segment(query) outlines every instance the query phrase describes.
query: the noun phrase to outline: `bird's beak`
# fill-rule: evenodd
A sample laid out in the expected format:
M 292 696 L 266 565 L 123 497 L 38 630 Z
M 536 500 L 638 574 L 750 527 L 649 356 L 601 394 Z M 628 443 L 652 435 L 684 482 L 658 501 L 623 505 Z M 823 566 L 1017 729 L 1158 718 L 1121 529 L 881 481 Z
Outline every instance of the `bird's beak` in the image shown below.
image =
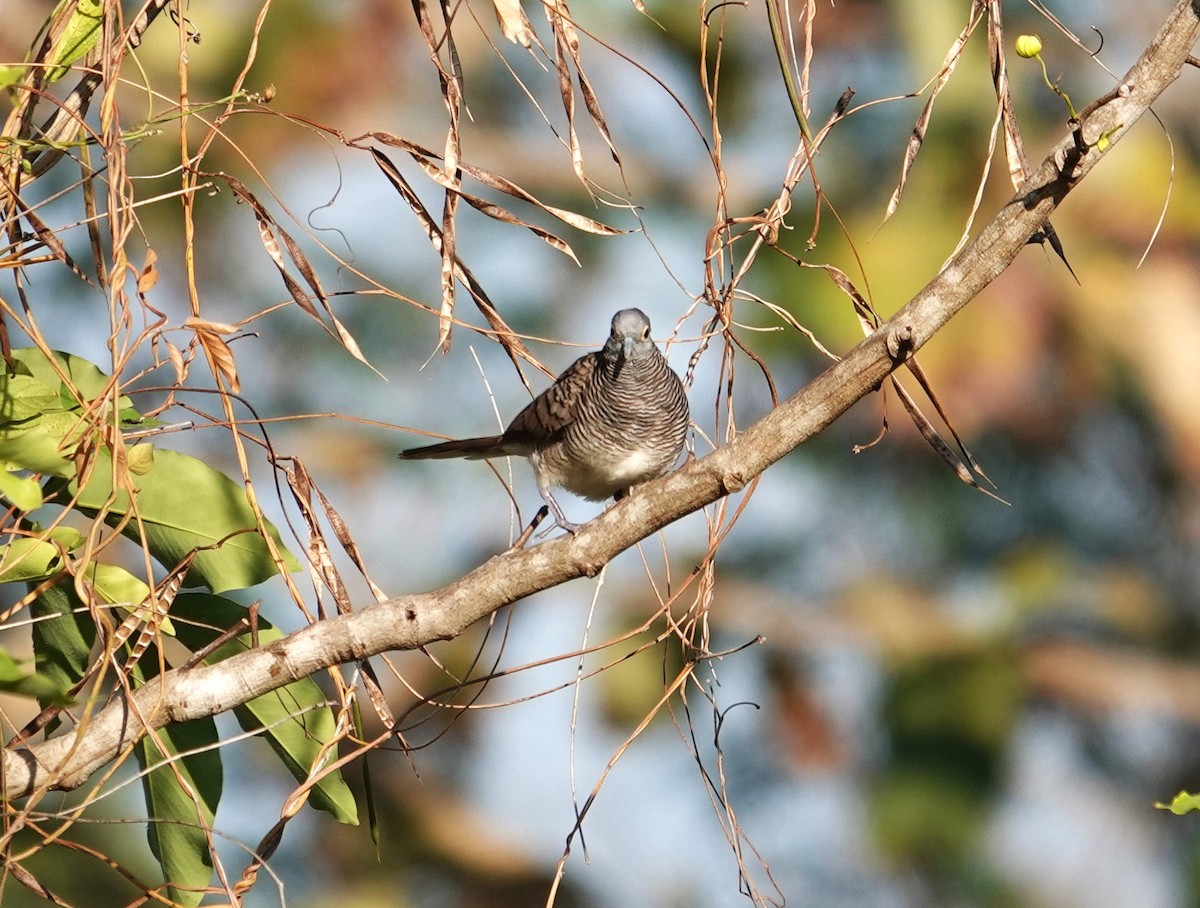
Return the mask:
M 622 342 L 621 352 L 616 364 L 614 377 L 618 376 L 625 363 L 631 358 L 633 349 L 635 343 L 635 339 L 631 337 L 625 337 Z

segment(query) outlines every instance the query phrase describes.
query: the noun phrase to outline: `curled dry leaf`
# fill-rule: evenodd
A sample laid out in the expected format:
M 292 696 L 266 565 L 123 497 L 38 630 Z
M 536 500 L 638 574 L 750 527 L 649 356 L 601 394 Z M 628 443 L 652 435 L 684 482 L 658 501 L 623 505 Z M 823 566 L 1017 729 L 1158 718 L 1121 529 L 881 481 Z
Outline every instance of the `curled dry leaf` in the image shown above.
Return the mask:
M 480 312 L 484 315 L 495 334 L 495 338 L 504 348 L 516 368 L 522 382 L 528 390 L 533 391 L 521 367 L 521 358 L 536 365 L 536 361 L 524 343 L 506 323 L 488 297 L 482 286 L 462 261 L 456 255 L 453 260 L 455 277 L 466 287 Z M 416 216 L 435 250 L 441 253 L 444 241 L 442 232 L 410 184 L 392 161 L 378 149 L 368 148 L 378 166 Z M 552 375 L 549 371 L 539 366 L 548 375 Z
M 937 431 L 931 422 L 921 411 L 912 397 L 893 375 L 890 379 L 893 387 L 921 435 L 939 456 L 955 473 L 961 482 L 1006 506 L 1010 503 L 977 482 L 967 465 Z M 979 469 L 974 459 L 964 447 L 956 432 L 950 427 L 959 446 L 973 467 L 986 479 L 986 475 Z
M 442 297 L 439 315 L 439 328 L 438 347 L 444 354 L 449 353 L 451 346 L 451 337 L 454 320 L 456 243 L 455 216 L 457 211 L 459 195 L 448 190 L 443 201 L 442 238 L 440 279 Z M 446 160 L 457 159 L 457 155 L 448 154 Z
M 586 176 L 582 151 L 575 123 L 575 100 L 571 75 L 564 49 L 565 40 L 563 34 L 562 17 L 555 15 L 551 7 L 547 5 L 547 14 L 553 27 L 555 42 L 555 65 L 559 90 L 567 123 L 567 137 L 573 168 L 578 178 L 586 184 Z
M 962 233 L 957 244 L 947 257 L 947 262 L 960 252 L 969 241 L 973 224 L 983 202 L 1000 132 L 1002 127 L 1010 181 L 1016 189 L 1023 183 L 1028 167 L 1011 94 L 1007 68 L 1003 50 L 1003 24 L 1000 0 L 987 0 L 987 38 L 990 67 L 997 100 L 996 114 L 991 129 L 981 175 L 977 183 L 975 196 Z
M 232 350 L 220 335 L 224 333 L 233 333 L 236 329 L 230 325 L 211 322 L 193 317 L 185 321 L 185 326 L 193 330 L 215 376 L 222 378 L 227 382 L 231 391 L 236 392 L 240 391 L 240 383 Z
M 339 612 L 350 611 L 350 605 L 344 586 L 331 556 L 321 528 L 314 497 L 319 504 L 321 513 L 332 528 L 336 539 L 356 567 L 378 601 L 386 600 L 386 594 L 369 578 L 364 560 L 353 537 L 344 521 L 320 488 L 313 481 L 308 469 L 300 460 L 292 458 L 285 463 L 280 462 L 289 486 L 302 514 L 309 531 L 310 553 L 319 553 L 322 573 L 331 581 L 330 586 L 338 605 Z
M 363 684 L 375 711 L 382 724 L 390 731 L 396 731 L 396 720 L 385 693 L 376 673 L 369 661 L 365 660 L 361 664 L 362 678 Z M 401 733 L 397 731 L 397 736 L 403 740 Z
M 972 471 L 994 487 L 992 482 L 958 433 L 936 394 L 928 377 L 913 355 L 905 358 L 905 367 L 911 373 L 945 425 L 954 443 L 953 447 L 944 439 L 893 374 L 890 378 L 891 383 L 917 429 L 944 462 L 952 468 L 961 481 L 1003 503 L 1008 503 L 975 481 Z M 864 335 L 869 336 L 883 321 L 873 307 L 857 289 L 851 279 L 835 266 L 826 264 L 804 266 L 819 268 L 825 271 L 843 293 L 851 300 Z
M 15 879 L 36 895 L 44 899 L 54 905 L 63 906 L 70 904 L 59 897 L 40 880 L 18 863 L 13 861 L 9 870 L 13 875 Z
M 18 196 L 10 193 L 8 197 L 13 202 L 27 220 L 40 242 L 44 244 L 51 254 L 69 269 L 76 276 L 91 286 L 95 286 L 92 280 L 86 275 L 67 251 L 65 246 L 54 231 Z
M 580 45 L 578 34 L 574 26 L 569 8 L 565 0 L 548 0 L 544 5 L 546 16 L 554 28 L 556 36 L 562 40 L 570 51 L 573 58 L 578 62 L 578 56 Z
M 137 291 L 140 296 L 148 292 L 156 285 L 159 274 L 156 264 L 157 256 L 153 248 L 148 247 L 144 264 L 139 274 L 137 284 Z
M 1004 52 L 1004 42 L 1001 5 L 1000 0 L 988 0 L 988 47 L 991 69 L 1003 130 L 1007 163 L 1011 185 L 1017 190 L 1024 182 L 1029 170 L 1029 165 L 1016 115 Z
M 168 358 L 172 365 L 175 375 L 177 383 L 181 384 L 186 380 L 187 372 L 187 367 L 181 352 L 175 344 L 166 340 Z
M 180 590 L 190 564 L 195 554 L 187 556 L 182 563 L 176 566 L 164 580 L 156 585 L 154 590 L 146 589 L 147 595 L 126 617 L 113 636 L 113 642 L 118 643 L 130 638 L 134 630 L 140 629 L 138 636 L 130 648 L 124 667 L 126 671 L 140 660 L 150 645 L 158 640 L 163 632 L 174 637 L 169 615 L 170 609 Z
M 356 359 L 373 369 L 354 338 L 334 314 L 316 272 L 307 256 L 289 233 L 280 226 L 263 205 L 243 183 L 228 174 L 221 174 L 237 198 L 249 205 L 255 216 L 264 248 L 275 265 L 293 301 L 315 320 Z M 289 257 L 328 316 L 333 327 L 327 325 L 308 294 L 288 270 L 276 234 L 277 232 Z
M 193 316 L 186 319 L 183 324 L 184 328 L 200 331 L 214 332 L 220 334 L 233 334 L 240 330 L 238 326 L 230 323 L 221 323 Z
M 313 485 L 311 476 L 301 461 L 292 458 L 289 466 L 284 467 L 285 474 L 308 531 L 307 551 L 310 571 L 317 583 L 329 590 L 333 597 L 339 614 L 347 614 L 351 609 L 347 590 L 330 552 L 313 505 Z
M 968 17 L 968 22 L 952 44 L 933 82 L 931 95 L 921 112 L 911 134 L 905 154 L 899 181 L 890 199 L 883 220 L 888 220 L 897 209 L 909 175 L 922 146 L 935 103 L 951 77 L 963 53 L 966 43 L 984 15 L 984 0 L 973 0 Z
M 527 49 L 531 47 L 533 38 L 533 32 L 531 24 L 526 16 L 519 0 L 493 0 L 494 9 L 497 19 L 506 38 L 513 43 L 519 44 Z
M 620 167 L 621 159 L 596 95 L 583 68 L 579 37 L 572 20 L 570 11 L 565 0 L 553 0 L 546 4 L 546 14 L 554 30 L 556 51 L 556 66 L 558 71 L 560 88 L 570 128 L 570 144 L 573 164 L 580 179 L 585 181 L 582 154 L 574 124 L 574 99 L 569 70 L 563 51 L 573 63 L 585 105 L 597 130 L 609 149 L 614 161 Z
M 482 200 L 463 192 L 459 186 L 453 184 L 440 166 L 433 162 L 441 157 L 434 151 L 391 133 L 376 131 L 366 135 L 386 145 L 405 150 L 430 178 L 442 186 L 459 194 L 470 204 L 487 215 L 525 227 L 536 233 L 548 242 L 552 234 L 518 219 L 502 207 Z M 578 213 L 546 204 L 509 179 L 482 167 L 459 161 L 458 168 L 484 185 L 537 207 L 572 227 L 585 232 L 603 236 L 616 236 L 628 232 Z

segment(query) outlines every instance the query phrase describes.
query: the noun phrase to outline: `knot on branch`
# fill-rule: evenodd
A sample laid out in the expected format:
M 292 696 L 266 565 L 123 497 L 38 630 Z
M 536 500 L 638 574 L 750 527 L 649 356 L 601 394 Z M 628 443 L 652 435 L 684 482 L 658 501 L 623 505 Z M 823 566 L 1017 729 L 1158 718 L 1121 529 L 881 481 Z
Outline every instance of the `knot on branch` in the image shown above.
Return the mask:
M 1055 165 L 1062 178 L 1071 183 L 1075 182 L 1082 176 L 1083 164 L 1083 158 L 1088 152 L 1089 148 L 1083 137 L 1081 120 L 1073 117 L 1068 121 L 1074 146 L 1057 149 L 1054 158 Z
M 719 479 L 720 485 L 724 494 L 734 494 L 740 491 L 745 487 L 746 483 L 745 477 L 739 471 L 726 471 Z
M 580 563 L 580 569 L 583 575 L 589 578 L 593 578 L 597 576 L 604 567 L 604 562 L 599 563 L 591 561 Z
M 888 354 L 894 362 L 900 362 L 908 358 L 914 347 L 914 330 L 911 324 L 896 325 L 889 330 L 886 336 L 885 343 Z

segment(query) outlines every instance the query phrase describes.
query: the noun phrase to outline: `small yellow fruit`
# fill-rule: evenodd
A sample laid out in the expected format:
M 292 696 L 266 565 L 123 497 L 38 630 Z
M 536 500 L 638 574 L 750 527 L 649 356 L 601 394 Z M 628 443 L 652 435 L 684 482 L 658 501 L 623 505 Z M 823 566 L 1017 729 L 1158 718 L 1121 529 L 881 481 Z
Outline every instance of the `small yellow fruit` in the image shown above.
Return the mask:
M 1036 35 L 1021 35 L 1016 39 L 1015 46 L 1018 55 L 1024 58 L 1033 58 L 1038 57 L 1042 48 L 1042 43 L 1040 37 Z

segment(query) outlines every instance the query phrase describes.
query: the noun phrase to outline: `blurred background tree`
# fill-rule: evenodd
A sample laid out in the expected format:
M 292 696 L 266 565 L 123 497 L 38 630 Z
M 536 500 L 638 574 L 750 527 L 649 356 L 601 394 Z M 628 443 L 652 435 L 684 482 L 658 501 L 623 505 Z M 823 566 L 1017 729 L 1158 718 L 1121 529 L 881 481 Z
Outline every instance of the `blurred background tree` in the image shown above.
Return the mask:
M 724 507 L 686 518 L 603 573 L 529 598 L 451 642 L 373 662 L 410 752 L 387 746 L 345 773 L 361 804 L 369 786 L 381 839 L 312 811 L 299 813 L 243 898 L 247 905 L 534 905 L 732 905 L 909 905 L 1182 906 L 1200 901 L 1197 821 L 1152 808 L 1198 782 L 1200 565 L 1200 410 L 1194 402 L 1200 332 L 1198 125 L 1191 84 L 1175 85 L 1052 219 L 1074 275 L 1046 246 L 1030 248 L 919 354 L 931 387 L 1008 506 L 960 484 L 911 425 L 894 393 L 875 394 Z M 223 324 L 245 407 L 233 405 L 243 430 L 304 465 L 356 541 L 365 570 L 334 554 L 355 608 L 385 594 L 435 587 L 502 549 L 536 497 L 526 470 L 494 473 L 473 463 L 398 464 L 394 453 L 424 433 L 481 434 L 529 400 L 513 361 L 536 393 L 547 383 L 458 284 L 450 323 L 442 254 L 427 232 L 443 230 L 503 321 L 553 374 L 586 348 L 598 347 L 615 308 L 643 307 L 689 389 L 700 455 L 798 388 L 862 335 L 846 293 L 812 264 L 835 264 L 885 317 L 934 277 L 971 223 L 988 219 L 1013 193 L 1001 147 L 986 172 L 996 107 L 986 30 L 1001 28 L 1015 108 L 1033 162 L 1065 132 L 1065 105 L 1011 46 L 1020 32 L 1041 33 L 1049 76 L 1082 107 L 1127 68 L 1153 37 L 1170 3 L 775 2 L 786 65 L 815 132 L 850 85 L 856 93 L 795 190 L 777 242 L 731 279 L 760 220 L 740 230 L 724 219 L 758 217 L 776 200 L 801 141 L 764 5 L 577 2 L 557 21 L 534 2 L 504 30 L 492 5 L 361 2 L 173 7 L 150 26 L 86 121 L 105 144 L 76 145 L 23 196 L 89 277 L 120 248 L 138 269 L 154 249 L 158 278 L 146 299 L 166 316 L 154 343 L 172 341 L 193 366 L 181 382 L 147 335 L 118 362 L 112 340 L 137 334 L 56 255 L 9 231 L 0 281 L 12 346 L 27 346 L 17 314 L 34 322 L 48 342 L 121 375 L 144 411 L 161 401 L 196 429 L 155 440 L 238 476 L 236 452 L 188 316 Z M 5 905 L 45 904 L 27 874 L 68 904 L 137 904 L 158 873 L 145 839 L 147 810 L 128 766 L 42 809 L 68 829 L 56 844 L 7 813 Z M 263 746 L 221 719 L 225 785 L 211 846 L 222 880 L 236 880 L 296 786 Z M 464 176 L 464 188 L 569 243 L 573 259 L 534 233 L 459 203 L 447 212 L 443 188 L 394 137 L 505 178 L 571 219 Z M 263 221 L 223 175 L 235 176 L 311 262 L 346 336 L 293 305 L 259 232 Z M 20 76 L 41 25 L 73 4 L 0 0 L 0 58 Z M 977 24 L 938 100 L 896 213 L 885 218 L 913 129 L 949 49 L 970 21 Z M 80 224 L 91 210 L 111 211 L 110 187 L 129 189 L 136 230 L 117 238 L 102 224 L 102 254 Z M 277 579 L 241 596 L 286 632 L 309 620 Z M 12 654 L 29 648 L 25 614 L 10 608 L 0 642 Z M 4 698 L 6 738 L 38 713 L 27 698 Z M 702 661 L 676 691 L 687 640 L 730 655 Z M 729 333 L 712 336 L 713 292 L 728 287 Z M 304 527 L 281 495 L 261 506 L 276 525 Z M 105 22 L 134 22 L 140 4 L 106 3 Z M 335 602 L 316 582 L 301 601 L 312 613 Z M 277 482 L 263 457 L 249 467 L 261 493 Z M 324 678 L 333 701 L 351 694 Z M 64 97 L 72 77 L 45 88 Z

